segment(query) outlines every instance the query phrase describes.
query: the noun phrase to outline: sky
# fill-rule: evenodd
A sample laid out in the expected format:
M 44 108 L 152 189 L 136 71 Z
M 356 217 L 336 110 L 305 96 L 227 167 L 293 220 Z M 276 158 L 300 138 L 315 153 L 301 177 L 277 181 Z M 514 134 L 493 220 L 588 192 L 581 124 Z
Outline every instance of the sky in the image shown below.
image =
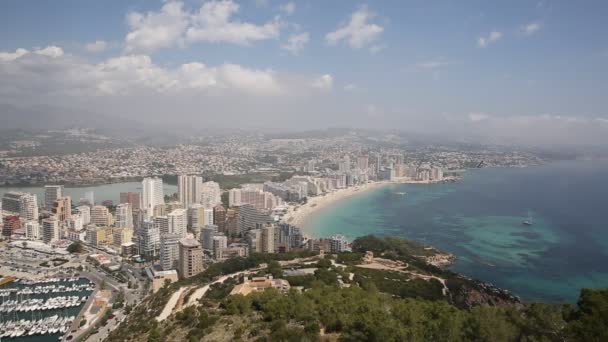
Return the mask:
M 0 4 L 0 103 L 25 108 L 43 105 L 50 111 L 68 110 L 81 118 L 100 116 L 175 127 L 298 130 L 329 127 L 388 128 L 459 139 L 468 138 L 506 144 L 608 146 L 608 1 L 442 1 L 390 0 L 361 2 L 349 0 L 315 1 L 263 0 L 169 0 L 96 1 L 84 0 L 3 0 Z

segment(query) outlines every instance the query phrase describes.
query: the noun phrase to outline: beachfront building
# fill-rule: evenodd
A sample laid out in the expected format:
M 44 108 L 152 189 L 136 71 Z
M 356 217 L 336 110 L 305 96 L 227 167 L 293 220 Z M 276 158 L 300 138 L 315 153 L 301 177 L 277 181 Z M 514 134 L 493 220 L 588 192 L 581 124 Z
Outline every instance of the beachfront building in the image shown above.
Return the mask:
M 156 207 L 160 205 L 164 204 L 164 199 L 163 184 L 162 179 L 155 177 L 151 178 L 144 178 L 142 182 L 142 190 L 141 203 L 140 208 L 146 212 L 146 218 L 152 216 Z
M 51 211 L 56 200 L 64 196 L 64 189 L 63 185 L 46 185 L 44 188 L 44 205 L 46 210 Z
M 336 234 L 338 235 L 334 235 L 329 238 L 330 244 L 330 249 L 331 253 L 350 252 L 351 250 L 349 246 L 349 242 L 346 238 L 346 237 L 340 234 Z
M 269 192 L 253 188 L 244 188 L 240 189 L 231 189 L 229 192 L 229 205 L 230 207 L 243 204 L 251 204 L 255 208 L 259 210 L 269 210 L 274 208 L 277 206 L 282 204 L 282 199 Z

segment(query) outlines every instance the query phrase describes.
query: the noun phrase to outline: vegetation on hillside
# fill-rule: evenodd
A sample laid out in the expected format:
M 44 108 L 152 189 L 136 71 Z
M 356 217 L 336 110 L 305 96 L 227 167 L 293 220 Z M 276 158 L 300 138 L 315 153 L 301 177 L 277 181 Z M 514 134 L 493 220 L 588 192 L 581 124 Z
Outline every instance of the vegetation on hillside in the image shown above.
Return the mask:
M 402 240 L 366 237 L 354 241 L 355 252 L 340 254 L 335 261 L 345 264 L 346 268 L 337 267 L 329 258 L 321 259 L 315 264 L 289 266 L 295 270 L 299 267 L 316 268 L 313 274 L 286 276 L 276 259 L 289 260 L 311 254 L 307 253 L 273 254 L 257 254 L 247 258 L 237 258 L 213 265 L 203 273 L 191 279 L 166 286 L 135 308 L 126 321 L 107 340 L 112 341 L 306 341 L 328 340 L 352 341 L 608 341 L 608 290 L 582 290 L 578 305 L 557 305 L 538 303 L 496 306 L 488 305 L 461 305 L 442 293 L 443 285 L 434 279 L 409 278 L 406 273 L 357 267 L 366 249 L 384 257 L 416 263 L 416 270 L 447 277 L 453 283 L 451 289 L 484 291 L 482 284 L 459 277 L 451 272 L 418 265 L 415 257 L 410 253 L 419 253 L 420 246 Z M 264 262 L 268 266 L 258 272 L 284 277 L 291 283 L 292 289 L 284 294 L 273 289 L 248 295 L 228 296 L 231 290 L 240 279 L 229 279 L 223 284 L 213 285 L 198 306 L 191 306 L 159 323 L 154 319 L 177 288 L 184 285 L 202 285 L 219 276 L 257 267 Z

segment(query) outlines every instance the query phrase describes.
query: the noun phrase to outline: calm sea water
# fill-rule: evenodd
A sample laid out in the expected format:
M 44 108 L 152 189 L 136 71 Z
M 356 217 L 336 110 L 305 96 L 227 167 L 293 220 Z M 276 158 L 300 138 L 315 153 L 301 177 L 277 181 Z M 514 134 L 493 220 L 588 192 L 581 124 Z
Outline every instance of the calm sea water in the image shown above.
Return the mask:
M 95 202 L 98 204 L 105 200 L 112 200 L 116 204 L 120 203 L 120 192 L 141 192 L 141 182 L 124 182 L 122 183 L 118 183 L 84 187 L 66 187 L 64 191 L 66 195 L 70 196 L 73 202 L 78 203 L 80 198 L 84 198 L 86 193 L 93 190 Z M 0 197 L 4 195 L 4 193 L 11 191 L 28 192 L 37 195 L 39 205 L 44 205 L 44 187 L 0 187 Z M 177 191 L 177 186 L 164 183 L 163 187 L 165 195 L 171 195 Z
M 318 237 L 341 233 L 350 238 L 370 234 L 398 236 L 423 242 L 456 254 L 458 258 L 453 270 L 512 291 L 526 300 L 540 300 L 548 302 L 575 302 L 582 287 L 595 288 L 608 287 L 608 228 L 606 212 L 608 203 L 608 161 L 569 161 L 528 168 L 508 168 L 470 170 L 462 181 L 455 183 L 427 185 L 391 185 L 353 196 L 315 213 L 305 225 L 310 234 Z M 533 226 L 522 225 L 523 220 L 532 220 Z

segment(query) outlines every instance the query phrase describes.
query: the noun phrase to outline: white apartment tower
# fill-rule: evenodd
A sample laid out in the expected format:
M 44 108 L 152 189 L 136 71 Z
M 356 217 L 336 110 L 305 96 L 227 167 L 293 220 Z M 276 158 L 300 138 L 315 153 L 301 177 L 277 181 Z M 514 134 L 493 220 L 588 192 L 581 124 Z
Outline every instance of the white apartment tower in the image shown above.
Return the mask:
M 183 204 L 186 209 L 190 207 L 192 204 L 201 202 L 202 196 L 203 184 L 202 177 L 198 176 L 184 175 L 179 175 L 178 178 L 178 194 L 179 202 Z
M 221 191 L 218 183 L 211 181 L 202 184 L 201 199 L 201 203 L 204 207 L 208 208 L 212 208 L 217 205 L 221 203 Z
M 25 223 L 25 228 L 26 238 L 30 240 L 40 240 L 41 236 L 40 227 L 39 223 L 36 221 L 29 221 Z
M 117 204 L 116 209 L 115 218 L 114 223 L 116 227 L 121 228 L 133 228 L 133 215 L 131 205 L 128 203 Z
M 179 241 L 182 237 L 178 235 L 172 234 L 161 235 L 160 242 L 160 263 L 163 271 L 172 270 L 176 270 L 178 266 L 179 254 Z
M 34 220 L 38 220 L 38 209 L 37 196 L 34 194 L 24 193 L 20 198 L 20 217 L 24 219 L 29 221 Z
M 146 211 L 146 217 L 151 217 L 155 207 L 159 205 L 164 204 L 164 200 L 163 185 L 162 179 L 155 177 L 153 178 L 144 178 L 142 182 L 142 190 L 141 203 L 140 208 Z
M 175 234 L 181 237 L 185 237 L 187 233 L 187 228 L 188 218 L 186 209 L 176 209 L 167 215 L 168 221 L 168 230 L 170 234 Z

